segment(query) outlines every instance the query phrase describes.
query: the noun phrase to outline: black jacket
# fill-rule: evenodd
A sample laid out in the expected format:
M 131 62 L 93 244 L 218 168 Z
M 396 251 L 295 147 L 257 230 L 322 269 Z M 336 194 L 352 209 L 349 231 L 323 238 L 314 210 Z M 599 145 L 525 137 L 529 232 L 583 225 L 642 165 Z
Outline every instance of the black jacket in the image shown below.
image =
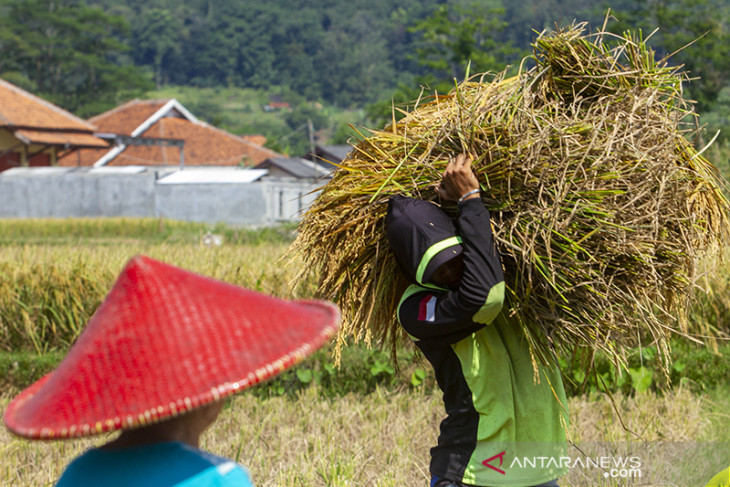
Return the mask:
M 432 365 L 441 391 L 447 416 L 441 423 L 438 445 L 431 450 L 430 472 L 437 477 L 479 486 L 516 485 L 536 485 L 557 478 L 556 469 L 517 469 L 497 466 L 506 456 L 533 453 L 518 446 L 528 443 L 535 445 L 534 452 L 543 455 L 554 445 L 565 445 L 565 398 L 558 369 L 554 367 L 539 369 L 540 383 L 535 382 L 535 370 L 521 329 L 501 313 L 505 291 L 501 260 L 495 247 L 489 212 L 478 197 L 459 203 L 459 216 L 454 222 L 434 204 L 397 195 L 390 200 L 386 223 L 390 245 L 403 272 L 413 282 L 401 299 L 397 312 L 399 321 Z M 460 282 L 452 288 L 439 287 L 428 281 L 438 266 L 460 254 L 464 259 L 464 269 Z
M 386 222 L 389 242 L 402 271 L 416 286 L 409 289 L 398 310 L 399 321 L 409 334 L 419 342 L 419 346 L 427 346 L 432 343 L 440 346 L 458 341 L 494 319 L 501 309 L 504 292 L 504 280 L 500 256 L 496 250 L 491 229 L 489 212 L 478 197 L 460 203 L 460 214 L 455 225 L 445 213 L 432 203 L 396 195 L 390 201 Z M 460 285 L 454 289 L 441 288 L 430 283 L 429 279 L 438 266 L 458 254 L 463 254 L 464 270 Z M 411 319 L 421 316 L 425 319 Z

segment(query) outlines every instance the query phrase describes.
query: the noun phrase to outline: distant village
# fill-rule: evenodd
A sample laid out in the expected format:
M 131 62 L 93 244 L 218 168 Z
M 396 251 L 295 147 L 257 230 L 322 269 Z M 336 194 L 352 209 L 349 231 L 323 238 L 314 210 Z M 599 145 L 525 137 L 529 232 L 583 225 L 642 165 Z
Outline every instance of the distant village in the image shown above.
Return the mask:
M 177 100 L 133 100 L 88 120 L 84 120 L 0 78 L 0 191 L 4 203 L 0 208 L 0 218 L 135 217 L 153 217 L 244 226 L 266 226 L 298 220 L 352 147 L 344 145 L 315 146 L 313 151 L 300 157 L 289 157 L 264 147 L 265 138 L 257 134 L 238 136 L 199 120 Z

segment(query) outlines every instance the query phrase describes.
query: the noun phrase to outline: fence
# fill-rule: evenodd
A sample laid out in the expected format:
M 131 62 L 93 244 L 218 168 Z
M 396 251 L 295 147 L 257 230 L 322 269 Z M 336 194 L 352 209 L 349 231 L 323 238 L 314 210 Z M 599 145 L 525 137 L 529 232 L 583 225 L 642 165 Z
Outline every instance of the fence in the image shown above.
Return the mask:
M 160 217 L 176 220 L 229 224 L 235 226 L 268 226 L 279 222 L 297 220 L 316 197 L 322 181 L 265 178 L 265 171 L 229 169 L 214 172 L 187 168 L 184 174 L 194 176 L 181 182 L 171 177 L 176 171 L 145 168 L 108 168 L 104 169 L 43 167 L 13 169 L 0 173 L 0 218 L 130 217 Z

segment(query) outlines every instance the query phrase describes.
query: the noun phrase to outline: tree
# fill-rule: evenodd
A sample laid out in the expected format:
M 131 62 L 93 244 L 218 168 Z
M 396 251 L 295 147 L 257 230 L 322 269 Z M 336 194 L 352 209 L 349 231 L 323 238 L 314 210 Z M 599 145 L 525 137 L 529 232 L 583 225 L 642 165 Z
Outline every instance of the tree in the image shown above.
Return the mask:
M 17 60 L 13 54 L 18 51 L 23 43 L 23 38 L 13 28 L 13 21 L 7 16 L 7 8 L 3 8 L 0 3 L 0 73 L 4 73 L 19 68 Z
M 441 93 L 450 91 L 454 85 L 454 80 L 462 80 L 466 74 L 495 73 L 505 70 L 509 64 L 519 61 L 527 53 L 507 43 L 498 42 L 497 37 L 508 24 L 500 18 L 503 9 L 476 2 L 463 5 L 455 2 L 451 4 L 438 6 L 429 17 L 415 23 L 409 30 L 420 37 L 414 42 L 417 62 L 424 70 L 409 80 L 401 81 L 396 89 L 391 92 L 391 97 L 370 105 L 367 110 L 369 119 L 376 125 L 388 124 L 395 116 L 396 120 L 415 100 L 431 96 L 434 92 Z M 394 110 L 394 105 L 401 110 Z
M 119 93 L 146 89 L 150 87 L 148 78 L 139 70 L 124 60 L 124 54 L 128 49 L 123 41 L 130 28 L 122 17 L 106 15 L 101 9 L 86 6 L 81 0 L 70 0 L 64 3 L 54 0 L 6 0 L 5 7 L 7 14 L 6 21 L 1 24 L 2 34 L 0 38 L 18 38 L 22 41 L 14 44 L 12 51 L 5 49 L 0 53 L 0 57 L 8 59 L 32 82 L 36 93 L 82 116 L 91 114 L 84 108 L 87 104 L 97 109 L 102 105 L 110 108 L 116 104 Z
M 503 70 L 508 63 L 517 61 L 520 51 L 506 44 L 497 41 L 497 36 L 508 24 L 501 19 L 504 9 L 484 6 L 481 2 L 467 5 L 442 5 L 437 8 L 432 16 L 416 24 L 411 30 L 422 35 L 416 51 L 420 64 L 429 68 L 436 77 L 450 83 L 454 79 L 462 79 L 470 64 L 472 73 L 497 72 Z
M 697 110 L 701 112 L 711 110 L 721 90 L 728 85 L 727 81 L 730 77 L 730 33 L 727 28 L 730 18 L 730 7 L 722 0 L 638 0 L 632 7 L 613 13 L 620 22 L 609 25 L 610 30 L 618 33 L 627 30 L 637 31 L 641 29 L 645 35 L 654 33 L 650 41 L 657 52 L 657 57 L 669 56 L 669 62 L 676 66 L 682 66 L 691 79 L 685 83 L 686 96 L 697 101 Z
M 730 36 L 721 16 L 722 10 L 707 0 L 677 0 L 670 2 L 665 0 L 657 2 L 655 12 L 657 23 L 661 30 L 664 48 L 670 53 L 681 50 L 674 55 L 677 64 L 683 64 L 691 76 L 699 78 L 687 84 L 690 94 L 696 99 L 698 111 L 709 110 L 715 102 L 720 91 L 727 83 L 730 72 Z M 725 21 L 730 20 L 726 16 Z
M 135 48 L 135 61 L 139 64 L 151 64 L 154 68 L 155 83 L 158 90 L 160 89 L 163 81 L 163 64 L 167 56 L 175 49 L 178 39 L 176 26 L 171 12 L 166 9 L 153 8 L 142 12 L 139 23 L 133 28 L 133 37 Z

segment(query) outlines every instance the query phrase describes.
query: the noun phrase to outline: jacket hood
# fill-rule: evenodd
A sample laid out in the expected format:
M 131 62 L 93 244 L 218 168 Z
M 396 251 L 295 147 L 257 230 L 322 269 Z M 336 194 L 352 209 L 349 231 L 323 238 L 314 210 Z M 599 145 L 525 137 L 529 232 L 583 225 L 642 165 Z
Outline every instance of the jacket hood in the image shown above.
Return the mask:
M 436 269 L 462 252 L 461 239 L 457 234 L 456 228 L 451 218 L 434 203 L 399 195 L 395 195 L 390 198 L 386 217 L 386 233 L 396 260 L 403 273 L 413 282 L 422 285 L 427 285 Z

